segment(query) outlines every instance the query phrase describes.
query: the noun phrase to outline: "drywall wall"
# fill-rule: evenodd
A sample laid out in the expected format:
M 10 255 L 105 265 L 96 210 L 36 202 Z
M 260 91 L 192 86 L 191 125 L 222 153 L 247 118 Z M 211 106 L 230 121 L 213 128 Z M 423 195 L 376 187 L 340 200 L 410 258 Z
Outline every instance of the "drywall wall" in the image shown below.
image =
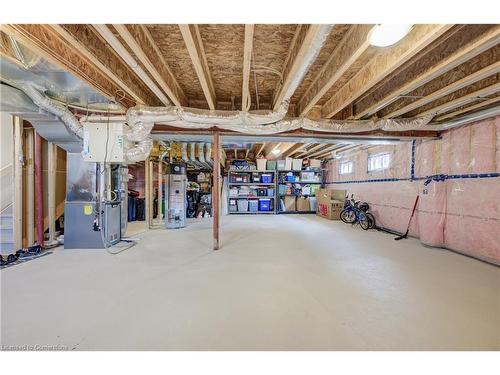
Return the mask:
M 13 137 L 13 133 L 12 116 L 6 112 L 0 112 L 0 193 L 0 212 L 12 214 L 12 208 L 11 204 L 13 200 L 13 146 L 14 142 Z
M 419 238 L 425 245 L 444 247 L 496 264 L 500 264 L 500 124 L 500 116 L 444 132 L 439 140 L 421 140 L 395 145 L 377 147 L 348 154 L 337 160 L 332 160 L 327 163 L 326 181 L 330 187 L 345 189 L 357 199 L 368 201 L 379 226 L 404 233 L 416 196 L 419 195 L 419 204 L 410 228 L 410 234 Z M 368 155 L 382 152 L 391 152 L 391 164 L 387 170 L 376 172 L 367 172 L 367 161 Z M 353 160 L 353 173 L 346 175 L 339 175 L 339 164 L 347 160 Z

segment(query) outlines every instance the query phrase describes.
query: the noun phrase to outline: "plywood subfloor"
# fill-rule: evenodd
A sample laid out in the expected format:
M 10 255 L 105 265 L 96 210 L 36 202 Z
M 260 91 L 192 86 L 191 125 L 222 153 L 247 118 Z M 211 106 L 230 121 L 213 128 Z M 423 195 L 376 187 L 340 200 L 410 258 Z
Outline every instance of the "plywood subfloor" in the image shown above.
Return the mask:
M 229 216 L 222 220 L 222 250 L 212 253 L 210 220 L 204 220 L 179 230 L 156 230 L 143 233 L 140 244 L 114 257 L 100 250 L 65 250 L 1 271 L 1 338 L 4 349 L 19 345 L 46 345 L 70 350 L 125 349 L 150 350 L 178 349 L 193 350 L 332 350 L 481 349 L 500 350 L 500 268 L 444 250 L 424 247 L 415 239 L 394 242 L 393 236 L 373 231 L 368 232 L 337 222 L 332 222 L 312 216 Z

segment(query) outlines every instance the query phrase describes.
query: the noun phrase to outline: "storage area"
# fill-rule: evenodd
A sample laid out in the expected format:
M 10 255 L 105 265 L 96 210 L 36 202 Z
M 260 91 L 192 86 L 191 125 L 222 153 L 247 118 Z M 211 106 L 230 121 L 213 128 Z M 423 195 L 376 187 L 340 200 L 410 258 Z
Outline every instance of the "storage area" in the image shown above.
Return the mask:
M 326 4 L 316 10 L 329 22 L 235 23 L 200 18 L 200 23 L 113 23 L 104 2 L 94 11 L 102 21 L 82 23 L 5 23 L 0 30 L 0 172 L 1 350 L 159 351 L 403 351 L 500 351 L 500 24 L 439 23 L 385 24 L 376 19 L 354 24 L 335 23 L 336 5 Z M 282 6 L 236 3 L 223 8 L 239 17 L 247 16 L 247 8 L 258 8 L 272 18 L 288 7 L 303 13 L 312 6 L 306 2 Z M 152 8 L 139 3 L 131 6 L 160 18 L 181 16 L 168 4 Z M 297 371 L 318 373 L 314 357 Z M 246 370 L 247 362 L 237 359 L 232 372 Z M 468 371 L 483 373 L 479 359 Z M 355 18 L 361 4 L 342 15 Z M 430 15 L 442 15 L 435 9 L 421 6 Z M 343 373 L 334 358 L 328 366 Z M 148 359 L 132 370 L 148 369 Z M 174 373 L 169 359 L 162 364 Z M 219 366 L 202 360 L 207 369 Z M 290 373 L 280 366 L 275 372 Z

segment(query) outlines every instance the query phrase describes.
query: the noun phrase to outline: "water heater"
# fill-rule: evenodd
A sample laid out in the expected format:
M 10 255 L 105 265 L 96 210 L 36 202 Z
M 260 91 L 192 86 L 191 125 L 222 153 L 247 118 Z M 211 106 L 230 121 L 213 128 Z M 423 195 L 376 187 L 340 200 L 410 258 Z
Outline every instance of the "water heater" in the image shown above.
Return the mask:
M 166 211 L 165 224 L 167 229 L 173 229 L 185 227 L 186 215 L 186 192 L 187 178 L 185 165 L 181 164 L 171 164 L 169 173 L 166 176 L 165 187 L 166 185 L 165 206 L 165 213 Z

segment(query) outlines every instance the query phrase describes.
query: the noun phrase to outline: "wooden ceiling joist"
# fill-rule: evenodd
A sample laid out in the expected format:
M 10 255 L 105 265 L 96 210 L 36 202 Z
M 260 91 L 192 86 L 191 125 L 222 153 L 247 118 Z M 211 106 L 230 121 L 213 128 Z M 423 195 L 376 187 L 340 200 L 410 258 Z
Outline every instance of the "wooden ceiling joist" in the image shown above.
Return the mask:
M 2 31 L 12 35 L 24 45 L 32 50 L 37 54 L 65 70 L 70 72 L 110 99 L 114 98 L 123 105 L 127 107 L 135 102 L 142 104 L 154 99 L 152 95 L 142 90 L 134 81 L 130 74 L 124 72 L 120 76 L 114 72 L 115 64 L 120 65 L 126 70 L 122 63 L 111 59 L 107 66 L 93 53 L 68 33 L 60 33 L 61 27 L 57 25 L 15 24 L 17 25 L 2 25 Z M 125 97 L 120 99 L 119 91 L 125 93 Z M 100 41 L 95 41 L 98 47 Z M 96 35 L 89 35 L 90 39 Z
M 245 27 L 244 48 L 243 65 L 243 72 L 242 95 L 242 103 L 241 107 L 242 111 L 249 110 L 250 108 L 250 92 L 249 85 L 251 65 L 253 45 L 254 25 L 252 24 L 246 24 Z
M 309 58 L 310 49 L 314 47 L 314 43 L 320 34 L 324 32 L 325 25 L 316 25 L 303 25 L 298 29 L 297 33 L 294 37 L 292 45 L 290 49 L 282 71 L 283 75 L 283 83 L 278 90 L 273 96 L 273 109 L 277 110 L 283 101 L 290 98 L 299 84 L 301 80 L 297 80 L 297 75 L 304 74 L 301 70 L 304 66 L 305 60 Z
M 446 113 L 433 119 L 433 121 L 441 121 L 455 117 L 461 114 L 473 111 L 488 106 L 492 105 L 496 103 L 500 102 L 500 96 L 495 97 L 490 99 L 482 100 L 480 102 L 452 112 Z
M 292 144 L 290 148 L 282 153 L 280 157 L 281 159 L 288 157 L 293 154 L 300 151 L 305 147 L 307 146 L 307 144 L 301 143 L 295 143 L 297 144 Z
M 333 52 L 326 63 L 314 78 L 312 83 L 299 101 L 297 111 L 298 116 L 305 116 L 311 109 L 327 92 L 338 80 L 366 50 L 370 45 L 368 41 L 368 32 L 372 29 L 373 25 L 360 24 L 362 25 L 353 25 Z
M 193 65 L 209 107 L 212 111 L 216 109 L 216 103 L 215 92 L 211 76 L 209 71 L 208 64 L 199 30 L 197 25 L 179 24 L 179 28 L 190 56 Z
M 373 101 L 361 108 L 357 107 L 356 112 L 352 119 L 360 119 L 373 114 L 395 101 L 401 96 L 407 94 L 443 74 L 453 69 L 476 56 L 500 43 L 500 26 L 497 25 L 465 44 L 459 45 L 455 52 L 443 59 L 438 59 L 436 64 L 423 71 L 415 71 L 414 78 L 408 81 L 398 88 L 390 91 L 388 94 L 377 100 Z
M 392 118 L 400 116 L 413 110 L 432 102 L 433 101 L 465 87 L 500 72 L 500 60 L 480 70 L 446 86 L 407 105 L 384 116 L 386 118 Z
M 309 148 L 297 154 L 298 159 L 299 158 L 302 158 L 311 153 L 317 151 L 326 145 L 322 143 L 319 144 L 314 144 Z
M 321 150 L 319 150 L 308 155 L 309 158 L 314 158 L 325 154 L 330 153 L 342 147 L 342 144 L 332 144 L 334 145 L 329 145 L 323 149 Z
M 266 145 L 266 142 L 263 142 L 257 149 L 255 153 L 255 157 L 259 157 L 261 154 L 263 150 Z
M 330 118 L 350 104 L 392 72 L 407 61 L 417 53 L 441 36 L 445 32 L 450 29 L 451 25 L 435 24 L 431 25 L 416 25 L 405 38 L 393 46 L 378 54 L 366 65 L 345 85 L 331 98 L 322 106 L 322 118 Z
M 134 54 L 159 85 L 161 89 L 165 92 L 175 105 L 180 106 L 187 106 L 188 102 L 186 97 L 170 70 L 158 48 L 151 37 L 148 30 L 144 26 L 135 24 L 125 26 L 117 24 L 113 26 Z
M 500 92 L 500 83 L 496 83 L 468 94 L 447 102 L 443 104 L 429 109 L 417 114 L 420 116 L 425 116 L 431 114 L 437 114 L 445 112 L 461 106 L 474 101 L 478 99 L 486 97 Z

